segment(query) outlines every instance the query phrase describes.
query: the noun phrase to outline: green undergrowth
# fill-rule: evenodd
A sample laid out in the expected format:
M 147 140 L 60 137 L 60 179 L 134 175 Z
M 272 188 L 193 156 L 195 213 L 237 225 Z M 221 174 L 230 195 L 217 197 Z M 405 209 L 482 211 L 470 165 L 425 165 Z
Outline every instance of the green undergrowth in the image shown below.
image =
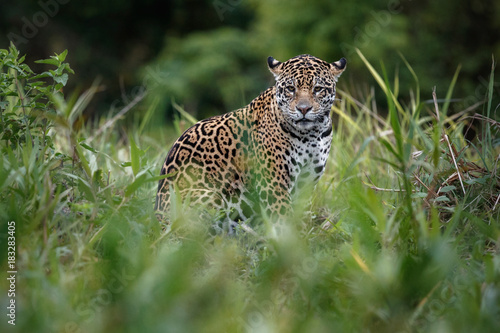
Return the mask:
M 81 94 L 62 95 L 67 79 L 75 79 L 69 65 L 65 63 L 66 51 L 41 62 L 49 68 L 42 74 L 33 73 L 14 48 L 0 51 L 0 150 L 0 212 L 2 253 L 7 254 L 8 222 L 15 221 L 16 255 L 15 328 L 3 313 L 0 325 L 2 332 L 321 332 L 500 332 L 500 233 L 499 122 L 494 93 L 494 65 L 491 72 L 487 97 L 476 109 L 450 112 L 453 89 L 459 78 L 459 69 L 448 87 L 432 90 L 419 87 L 418 78 L 408 63 L 406 68 L 416 79 L 410 101 L 398 99 L 398 78 L 388 79 L 383 66 L 378 72 L 359 52 L 359 56 L 379 86 L 361 100 L 354 99 L 349 91 L 339 91 L 339 101 L 333 108 L 335 127 L 332 150 L 325 174 L 315 190 L 303 196 L 313 199 L 312 214 L 298 215 L 279 235 L 266 223 L 232 237 L 209 234 L 207 224 L 181 206 L 175 213 L 175 227 L 163 232 L 154 215 L 153 203 L 159 171 L 169 145 L 144 129 L 155 109 L 151 106 L 138 124 L 123 130 L 118 117 L 106 117 L 96 124 L 81 126 L 80 118 L 99 87 L 97 83 Z M 167 136 L 174 139 L 192 120 L 177 106 L 180 115 Z M 2 278 L 0 298 L 4 314 L 10 301 L 8 280 Z M 386 106 L 376 106 L 374 92 L 386 96 Z M 471 141 L 464 135 L 473 124 L 477 136 Z M 2 272 L 9 271 L 7 255 L 1 256 Z

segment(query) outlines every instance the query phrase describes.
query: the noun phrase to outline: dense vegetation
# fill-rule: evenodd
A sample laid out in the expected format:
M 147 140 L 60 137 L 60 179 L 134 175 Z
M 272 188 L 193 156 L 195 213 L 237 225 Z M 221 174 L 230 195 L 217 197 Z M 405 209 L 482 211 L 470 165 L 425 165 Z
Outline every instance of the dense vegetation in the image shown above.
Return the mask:
M 390 80 L 383 65 L 377 71 L 359 50 L 354 55 L 377 84 L 377 92 L 386 98 L 387 112 L 379 112 L 373 92 L 339 90 L 340 101 L 332 109 L 335 125 L 332 153 L 325 174 L 314 193 L 304 193 L 305 197 L 313 196 L 313 216 L 290 221 L 290 229 L 277 236 L 268 222 L 236 237 L 208 234 L 204 225 L 186 209 L 177 209 L 173 227 L 164 233 L 154 218 L 153 201 L 160 164 L 173 137 L 195 120 L 180 107 L 169 135 L 147 131 L 158 110 L 155 103 L 126 128 L 122 118 L 111 115 L 101 117 L 96 127 L 79 121 L 99 87 L 98 83 L 80 94 L 65 91 L 68 80 L 79 80 L 66 61 L 67 51 L 37 63 L 45 68 L 41 75 L 33 72 L 13 45 L 7 50 L 0 50 L 0 150 L 0 219 L 2 254 L 7 253 L 8 220 L 16 222 L 16 328 L 8 324 L 4 314 L 0 324 L 1 332 L 181 332 L 212 331 L 347 332 L 351 331 L 494 332 L 500 330 L 500 227 L 499 124 L 495 92 L 495 73 L 493 64 L 481 104 L 457 114 L 449 114 L 451 96 L 460 77 L 458 69 L 445 86 L 437 86 L 434 97 L 431 91 L 421 92 L 418 73 L 401 57 L 405 74 L 413 78 L 412 88 L 401 97 L 398 76 Z M 9 303 L 7 279 L 0 282 L 2 309 Z M 477 135 L 472 141 L 465 138 L 474 119 Z M 2 272 L 7 272 L 7 255 L 1 256 Z M 121 109 L 120 116 L 135 105 L 132 101 Z

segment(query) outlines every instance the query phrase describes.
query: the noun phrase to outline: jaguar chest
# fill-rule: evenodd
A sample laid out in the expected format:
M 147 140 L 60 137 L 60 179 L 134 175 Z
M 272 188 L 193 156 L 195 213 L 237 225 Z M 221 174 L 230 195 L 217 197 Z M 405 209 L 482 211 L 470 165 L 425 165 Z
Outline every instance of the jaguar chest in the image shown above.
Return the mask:
M 330 150 L 332 137 L 330 132 L 329 134 L 322 137 L 313 136 L 313 135 L 300 138 L 293 138 L 291 147 L 289 160 L 290 192 L 292 193 L 302 188 L 307 185 L 315 185 L 323 173 Z

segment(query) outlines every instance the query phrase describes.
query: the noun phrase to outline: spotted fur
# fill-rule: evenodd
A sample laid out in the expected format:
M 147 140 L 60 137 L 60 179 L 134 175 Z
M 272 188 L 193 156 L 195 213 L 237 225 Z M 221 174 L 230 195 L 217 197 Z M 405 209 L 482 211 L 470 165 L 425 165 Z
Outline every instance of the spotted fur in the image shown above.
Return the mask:
M 330 149 L 332 136 L 332 127 L 330 111 L 335 98 L 335 89 L 338 78 L 345 69 L 346 62 L 344 58 L 331 64 L 310 55 L 300 55 L 282 63 L 269 56 L 268 66 L 276 80 L 276 84 L 266 90 L 245 107 L 229 113 L 203 120 L 186 130 L 174 144 L 168 154 L 161 170 L 161 175 L 170 174 L 167 178 L 159 181 L 155 209 L 162 215 L 169 210 L 171 190 L 175 189 L 182 199 L 188 197 L 192 206 L 204 205 L 227 211 L 226 220 L 229 224 L 229 231 L 240 221 L 244 221 L 264 213 L 270 217 L 278 220 L 292 213 L 292 198 L 306 184 L 316 184 L 323 173 Z

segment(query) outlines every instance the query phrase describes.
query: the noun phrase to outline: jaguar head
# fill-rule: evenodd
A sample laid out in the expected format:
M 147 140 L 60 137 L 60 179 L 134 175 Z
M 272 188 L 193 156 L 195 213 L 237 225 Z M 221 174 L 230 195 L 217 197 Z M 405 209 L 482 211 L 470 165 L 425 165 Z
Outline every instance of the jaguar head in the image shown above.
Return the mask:
M 300 55 L 283 62 L 276 60 L 272 57 L 268 57 L 268 66 L 276 80 L 276 100 L 278 105 L 281 110 L 286 121 L 292 126 L 300 130 L 308 130 L 326 122 L 330 125 L 330 111 L 335 98 L 337 80 L 346 67 L 346 62 L 345 57 L 336 62 L 329 63 L 310 55 Z

